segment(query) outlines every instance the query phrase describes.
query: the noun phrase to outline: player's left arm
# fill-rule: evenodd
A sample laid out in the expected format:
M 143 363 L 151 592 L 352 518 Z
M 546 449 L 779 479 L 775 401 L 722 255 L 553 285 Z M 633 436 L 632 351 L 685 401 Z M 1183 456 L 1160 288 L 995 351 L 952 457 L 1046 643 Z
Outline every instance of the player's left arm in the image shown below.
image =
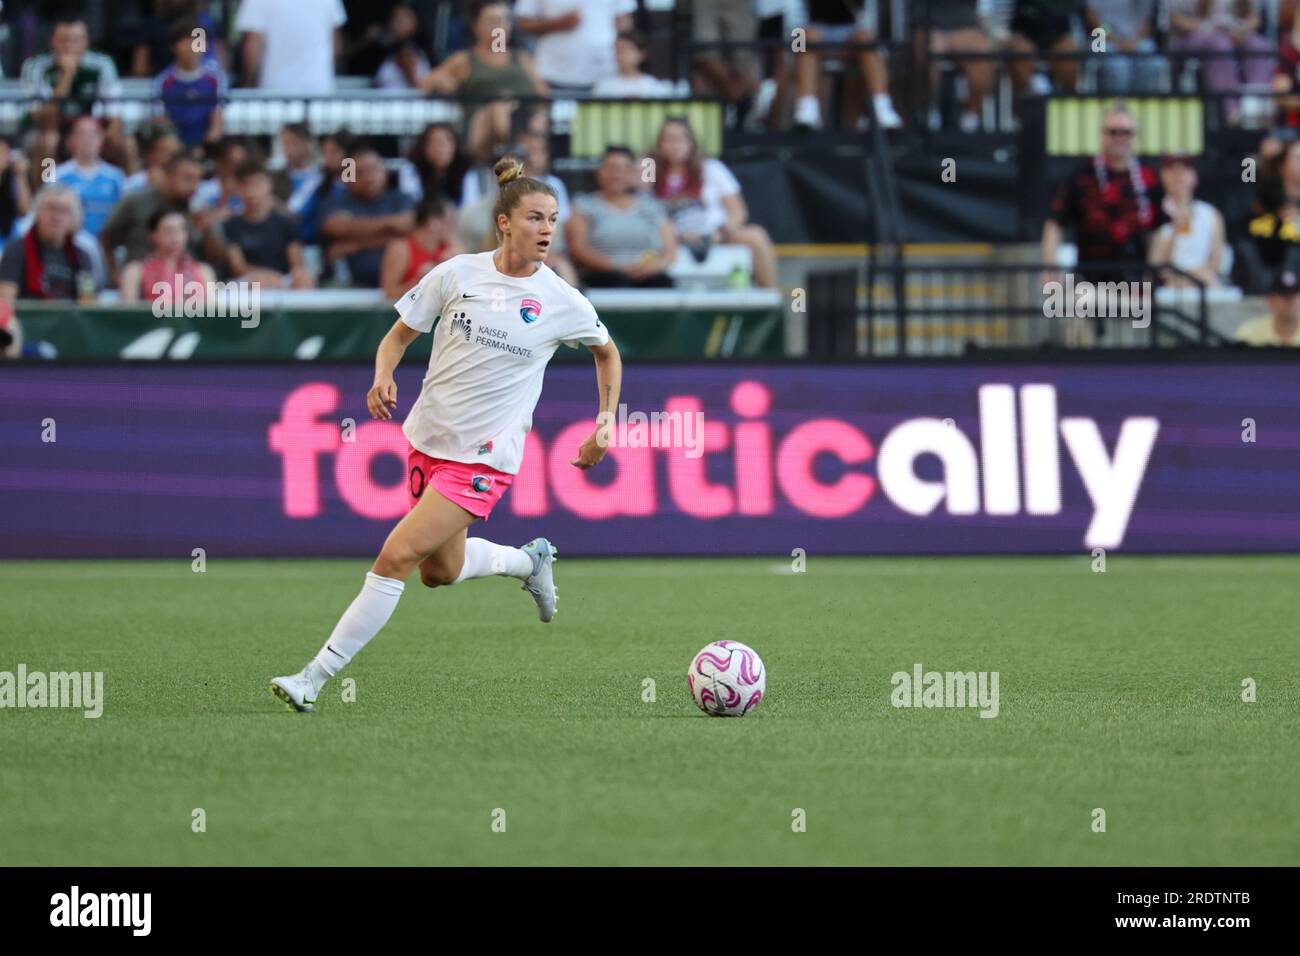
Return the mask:
M 595 360 L 599 399 L 599 409 L 596 428 L 580 447 L 578 456 L 569 463 L 585 471 L 600 462 L 608 449 L 621 389 L 622 363 L 619 350 L 611 337 L 605 344 L 589 346 Z

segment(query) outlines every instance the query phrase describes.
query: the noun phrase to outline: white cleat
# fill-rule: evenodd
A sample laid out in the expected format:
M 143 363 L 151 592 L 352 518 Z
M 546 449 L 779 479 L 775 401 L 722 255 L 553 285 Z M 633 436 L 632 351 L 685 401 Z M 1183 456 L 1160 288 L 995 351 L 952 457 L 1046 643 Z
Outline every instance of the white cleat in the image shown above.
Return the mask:
M 277 677 L 272 680 L 269 688 L 272 694 L 285 703 L 290 710 L 301 712 L 310 712 L 314 711 L 315 692 L 311 682 L 303 672 L 293 675 Z
M 558 592 L 553 579 L 553 564 L 558 555 L 557 551 L 547 538 L 539 537 L 523 546 L 522 550 L 529 554 L 533 561 L 533 573 L 524 581 L 522 588 L 532 595 L 537 605 L 540 619 L 544 624 L 550 622 L 557 612 Z

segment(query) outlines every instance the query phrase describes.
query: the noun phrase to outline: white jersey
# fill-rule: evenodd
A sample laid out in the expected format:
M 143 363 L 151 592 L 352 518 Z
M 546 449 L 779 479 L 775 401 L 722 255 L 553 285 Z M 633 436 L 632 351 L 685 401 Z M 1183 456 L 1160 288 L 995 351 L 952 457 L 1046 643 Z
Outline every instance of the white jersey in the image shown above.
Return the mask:
M 529 278 L 508 277 L 497 270 L 490 252 L 458 255 L 438 265 L 394 305 L 404 323 L 417 331 L 430 332 L 439 316 L 429 367 L 419 396 L 405 420 L 403 431 L 414 448 L 436 458 L 485 465 L 515 475 L 521 466 L 524 442 L 541 392 L 545 367 L 559 345 L 604 345 L 610 338 L 589 300 L 544 264 Z

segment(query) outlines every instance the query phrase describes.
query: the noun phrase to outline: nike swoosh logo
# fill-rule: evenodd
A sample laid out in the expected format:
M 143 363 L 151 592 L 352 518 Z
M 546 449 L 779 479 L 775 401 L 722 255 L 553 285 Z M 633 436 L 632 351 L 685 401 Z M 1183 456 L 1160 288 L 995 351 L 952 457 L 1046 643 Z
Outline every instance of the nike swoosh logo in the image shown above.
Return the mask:
M 463 293 L 462 298 L 468 299 L 471 298 L 479 297 L 478 294 L 464 294 Z
M 329 651 L 342 658 L 343 656 L 329 645 L 327 643 L 327 648 Z

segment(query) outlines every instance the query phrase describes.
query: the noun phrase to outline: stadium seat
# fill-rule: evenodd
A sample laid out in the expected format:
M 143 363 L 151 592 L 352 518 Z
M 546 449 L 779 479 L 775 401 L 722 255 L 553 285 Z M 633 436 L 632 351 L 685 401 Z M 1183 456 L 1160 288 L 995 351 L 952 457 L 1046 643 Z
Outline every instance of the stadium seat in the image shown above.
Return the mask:
M 669 273 L 680 288 L 713 289 L 728 288 L 733 273 L 743 268 L 746 278 L 745 287 L 749 287 L 749 277 L 752 273 L 753 261 L 749 247 L 742 245 L 718 245 L 712 247 L 703 263 L 698 262 L 686 248 L 680 247 L 675 261 Z

